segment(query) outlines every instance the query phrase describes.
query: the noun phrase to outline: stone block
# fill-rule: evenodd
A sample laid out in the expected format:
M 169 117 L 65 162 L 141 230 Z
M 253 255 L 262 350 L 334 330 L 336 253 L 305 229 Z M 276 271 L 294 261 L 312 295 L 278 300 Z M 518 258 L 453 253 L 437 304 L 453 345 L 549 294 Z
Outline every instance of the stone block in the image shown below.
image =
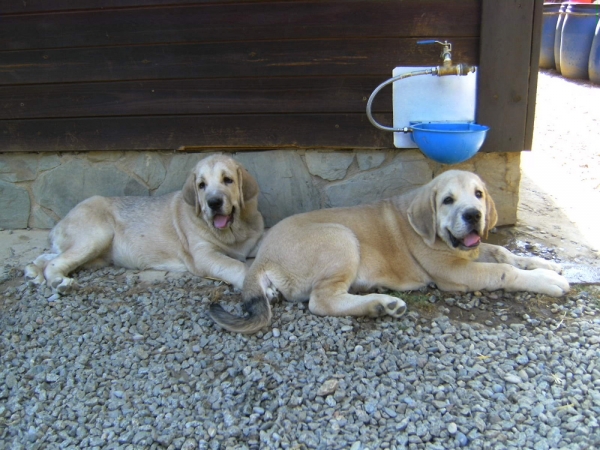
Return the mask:
M 37 228 L 42 229 L 51 228 L 58 222 L 59 218 L 54 214 L 49 213 L 42 208 L 38 206 L 34 206 L 31 211 L 30 226 L 33 228 Z
M 369 152 L 357 152 L 356 156 L 359 168 L 362 171 L 369 170 L 381 166 L 385 160 L 386 156 L 385 152 L 377 151 L 371 151 Z
M 145 196 L 149 195 L 149 190 L 134 179 L 117 169 L 112 163 L 100 163 L 92 164 L 84 159 L 73 159 L 49 171 L 42 173 L 33 184 L 33 194 L 39 205 L 51 211 L 61 218 L 65 216 L 74 206 L 83 200 L 94 195 L 111 196 L 119 196 L 136 195 Z
M 420 153 L 413 151 L 404 151 L 399 153 L 390 163 L 377 169 L 365 172 L 361 172 L 338 183 L 329 185 L 324 188 L 326 206 L 352 206 L 360 204 L 370 203 L 397 195 L 424 184 L 432 179 L 432 171 L 426 159 Z
M 498 225 L 516 224 L 521 174 L 520 169 L 520 152 L 502 154 L 492 153 L 482 153 L 479 157 L 475 159 L 475 172 L 485 181 L 489 191 L 495 203 L 498 214 Z
M 498 225 L 515 224 L 520 182 L 520 153 L 499 154 L 495 153 L 481 153 L 463 164 L 452 166 L 441 165 L 425 158 L 419 150 L 388 151 L 328 152 L 312 150 L 276 150 L 259 152 L 241 152 L 233 154 L 257 179 L 261 188 L 259 206 L 268 227 L 289 215 L 329 206 L 347 206 L 372 202 L 401 193 L 426 183 L 435 175 L 453 168 L 476 172 L 484 179 L 495 201 L 499 217 Z M 96 194 L 108 196 L 137 195 L 159 195 L 180 190 L 196 163 L 213 153 L 124 152 L 126 151 L 52 154 L 17 153 L 5 154 L 0 161 L 0 176 L 2 195 L 0 227 L 9 228 L 50 228 L 74 206 L 83 199 Z
M 185 183 L 189 174 L 199 161 L 204 158 L 209 156 L 214 153 L 186 153 L 173 155 L 167 167 L 164 179 L 159 187 L 154 193 L 154 195 L 161 195 L 176 191 L 181 190 Z
M 94 163 L 99 162 L 105 162 L 114 163 L 128 153 L 132 152 L 118 151 L 89 151 L 81 154 L 85 156 L 85 159 L 89 161 Z
M 156 190 L 164 182 L 167 171 L 159 153 L 153 153 L 145 152 L 143 153 L 131 153 L 126 155 L 124 159 L 119 165 L 126 172 L 136 176 L 152 191 Z M 178 188 L 181 189 L 184 183 Z
M 20 187 L 4 181 L 0 181 L 0 227 L 10 229 L 27 228 L 30 208 L 30 202 L 29 193 L 24 189 Z
M 264 217 L 266 226 L 270 227 L 282 219 L 291 215 L 320 208 L 320 193 L 313 183 L 312 178 L 298 153 L 293 151 L 269 151 L 267 152 L 246 152 L 234 154 L 234 158 L 244 165 L 247 169 L 258 181 L 261 192 L 259 198 L 259 208 Z
M 11 182 L 31 181 L 36 179 L 39 173 L 51 169 L 60 165 L 60 158 L 56 155 L 45 155 L 22 153 L 5 155 L 0 160 L 0 180 Z
M 331 181 L 340 180 L 346 177 L 347 171 L 354 159 L 354 154 L 349 152 L 329 152 L 307 151 L 305 154 L 305 159 L 308 170 L 311 174 L 321 177 L 325 180 Z

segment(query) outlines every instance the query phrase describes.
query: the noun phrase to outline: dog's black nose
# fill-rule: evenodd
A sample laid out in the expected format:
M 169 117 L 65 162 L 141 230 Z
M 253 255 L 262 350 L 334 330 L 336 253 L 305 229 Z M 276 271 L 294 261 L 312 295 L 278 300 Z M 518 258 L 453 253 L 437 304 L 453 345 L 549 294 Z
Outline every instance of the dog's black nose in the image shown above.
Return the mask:
M 462 216 L 464 221 L 469 224 L 473 225 L 477 223 L 481 220 L 481 213 L 479 210 L 475 209 L 469 209 L 464 212 Z
M 223 205 L 223 201 L 222 198 L 217 197 L 214 197 L 207 199 L 207 203 L 211 210 L 216 211 L 220 209 Z

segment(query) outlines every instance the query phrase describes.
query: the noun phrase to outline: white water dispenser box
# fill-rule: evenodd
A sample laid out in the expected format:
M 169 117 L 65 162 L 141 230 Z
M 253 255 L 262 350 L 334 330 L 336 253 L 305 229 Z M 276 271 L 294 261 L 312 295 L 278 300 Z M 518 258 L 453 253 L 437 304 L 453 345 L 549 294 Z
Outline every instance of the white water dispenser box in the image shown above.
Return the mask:
M 470 73 L 465 76 L 447 76 L 425 75 L 405 78 L 393 83 L 393 122 L 394 128 L 401 128 L 410 126 L 413 122 L 475 122 L 475 117 L 477 82 L 477 73 Z M 411 133 L 394 132 L 394 144 L 396 148 L 418 148 L 411 138 Z M 404 73 L 427 69 L 431 67 L 396 67 L 393 71 L 394 77 Z

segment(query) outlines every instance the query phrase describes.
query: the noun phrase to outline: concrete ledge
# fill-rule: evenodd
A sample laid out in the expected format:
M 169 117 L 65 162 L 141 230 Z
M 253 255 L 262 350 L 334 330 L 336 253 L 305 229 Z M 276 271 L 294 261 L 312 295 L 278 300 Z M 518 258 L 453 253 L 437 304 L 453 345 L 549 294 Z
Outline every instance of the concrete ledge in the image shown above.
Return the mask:
M 261 188 L 259 207 L 265 218 L 266 225 L 270 226 L 290 215 L 324 207 L 347 206 L 370 202 L 398 194 L 426 183 L 439 173 L 452 167 L 476 172 L 487 182 L 499 212 L 499 225 L 515 224 L 516 218 L 520 178 L 520 153 L 483 153 L 458 166 L 442 166 L 427 159 L 417 150 L 363 151 L 275 150 L 271 151 L 232 153 L 257 179 Z M 111 152 L 49 154 L 19 153 L 3 154 L 0 163 L 0 227 L 8 229 L 39 228 L 50 228 L 79 202 L 93 195 L 115 196 L 134 195 L 159 195 L 181 189 L 190 170 L 197 161 L 211 153 Z

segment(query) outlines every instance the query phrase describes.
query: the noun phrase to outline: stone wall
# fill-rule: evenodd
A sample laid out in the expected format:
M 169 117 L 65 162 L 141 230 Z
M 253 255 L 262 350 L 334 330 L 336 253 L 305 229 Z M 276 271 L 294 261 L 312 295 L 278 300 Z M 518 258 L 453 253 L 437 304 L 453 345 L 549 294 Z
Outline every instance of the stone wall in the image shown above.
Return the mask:
M 114 152 L 87 152 L 83 153 L 16 153 L 2 154 L 0 158 L 0 227 L 9 229 L 32 228 L 50 228 L 80 201 L 97 194 L 107 196 L 142 195 L 161 195 L 181 188 L 191 168 L 208 153 Z M 417 150 L 389 151 L 323 152 L 315 150 L 273 151 L 233 153 L 233 157 L 242 163 L 257 179 L 261 188 L 259 206 L 268 227 L 292 214 L 324 207 L 354 205 L 392 196 L 426 183 L 439 173 L 449 168 L 428 160 Z M 499 225 L 515 224 L 520 180 L 520 153 L 481 153 L 465 163 L 452 167 L 476 172 L 485 180 L 495 200 L 499 215 Z

